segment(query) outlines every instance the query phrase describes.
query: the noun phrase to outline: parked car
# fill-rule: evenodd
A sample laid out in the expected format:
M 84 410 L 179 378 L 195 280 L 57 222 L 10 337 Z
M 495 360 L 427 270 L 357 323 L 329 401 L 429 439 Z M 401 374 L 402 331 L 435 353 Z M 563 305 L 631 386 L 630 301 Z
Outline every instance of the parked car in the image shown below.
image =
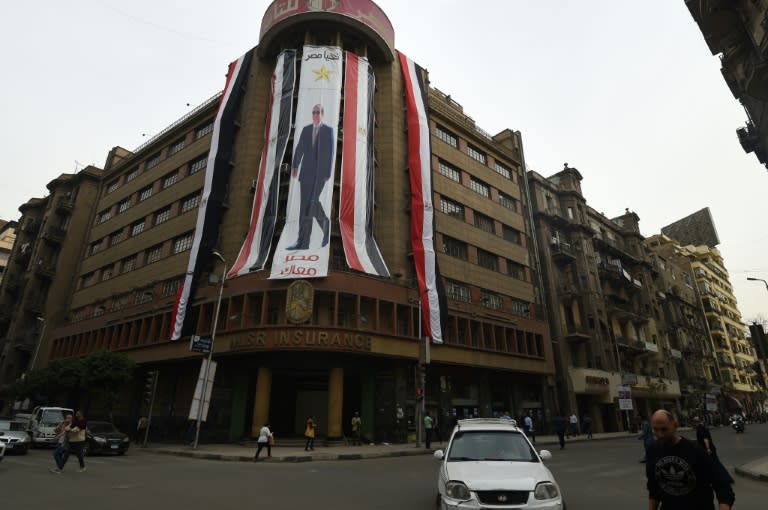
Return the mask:
M 3 459 L 5 454 L 5 445 L 4 443 L 0 443 L 0 463 Z
M 0 441 L 5 447 L 7 453 L 12 453 L 27 454 L 31 441 L 30 437 L 26 430 L 27 424 L 23 422 L 0 418 Z
M 68 408 L 40 406 L 35 408 L 32 413 L 27 429 L 32 441 L 31 446 L 34 447 L 50 445 L 51 446 L 55 445 L 56 428 L 63 422 L 66 414 L 74 414 L 73 410 Z
M 99 453 L 116 453 L 123 456 L 129 448 L 130 444 L 130 440 L 128 435 L 118 430 L 113 423 L 105 421 L 89 421 L 86 430 L 86 444 L 84 448 L 84 454 L 89 455 Z
M 441 461 L 437 484 L 437 507 L 442 510 L 453 509 L 477 509 L 511 507 L 518 509 L 529 508 L 552 510 L 564 510 L 565 506 L 560 488 L 551 472 L 542 462 L 553 456 L 546 450 L 536 451 L 522 430 L 518 428 L 514 420 L 490 418 L 458 420 L 445 452 L 437 449 L 433 456 Z

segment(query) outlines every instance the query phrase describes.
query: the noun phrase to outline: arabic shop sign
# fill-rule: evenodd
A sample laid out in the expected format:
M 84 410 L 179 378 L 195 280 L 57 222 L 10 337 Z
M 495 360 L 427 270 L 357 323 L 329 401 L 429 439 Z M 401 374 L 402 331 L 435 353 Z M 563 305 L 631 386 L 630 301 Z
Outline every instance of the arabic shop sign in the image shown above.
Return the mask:
M 228 342 L 230 351 L 266 349 L 305 349 L 371 351 L 371 336 L 341 331 L 334 331 L 294 329 L 290 330 L 257 331 L 224 337 L 224 342 Z

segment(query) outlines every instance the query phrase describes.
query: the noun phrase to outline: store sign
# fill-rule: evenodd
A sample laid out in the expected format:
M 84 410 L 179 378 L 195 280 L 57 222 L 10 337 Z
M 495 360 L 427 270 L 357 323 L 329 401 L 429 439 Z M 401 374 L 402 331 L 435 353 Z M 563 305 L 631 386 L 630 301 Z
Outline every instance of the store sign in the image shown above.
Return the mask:
M 717 411 L 717 400 L 715 396 L 715 395 L 710 394 L 706 394 L 705 396 L 705 400 L 706 410 L 709 411 Z
M 256 331 L 224 337 L 223 341 L 228 342 L 230 351 L 264 349 L 287 349 L 296 348 L 311 349 L 371 351 L 371 336 L 344 332 L 299 330 Z
M 620 410 L 633 410 L 633 405 L 631 395 L 631 388 L 627 385 L 619 385 L 617 388 L 619 407 Z
M 638 381 L 637 375 L 635 374 L 623 374 L 622 377 L 622 384 L 625 385 L 637 385 Z
M 606 377 L 592 376 L 585 376 L 585 383 L 588 385 L 593 385 L 606 386 L 610 384 L 610 380 Z

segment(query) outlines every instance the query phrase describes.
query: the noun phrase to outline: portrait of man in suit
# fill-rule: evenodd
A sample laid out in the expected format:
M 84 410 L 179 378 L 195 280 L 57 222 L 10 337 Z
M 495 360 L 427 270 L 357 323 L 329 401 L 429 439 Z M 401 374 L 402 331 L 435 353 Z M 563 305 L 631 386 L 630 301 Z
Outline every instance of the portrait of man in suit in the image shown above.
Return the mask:
M 292 250 L 308 249 L 313 226 L 315 220 L 323 231 L 322 246 L 326 246 L 329 242 L 330 230 L 330 221 L 320 201 L 320 195 L 326 183 L 331 178 L 334 146 L 334 129 L 322 122 L 324 111 L 322 105 L 317 104 L 312 107 L 312 123 L 305 126 L 302 130 L 298 140 L 294 145 L 294 152 L 292 162 L 292 178 L 298 178 L 301 195 L 299 218 L 299 231 L 296 241 L 285 249 Z

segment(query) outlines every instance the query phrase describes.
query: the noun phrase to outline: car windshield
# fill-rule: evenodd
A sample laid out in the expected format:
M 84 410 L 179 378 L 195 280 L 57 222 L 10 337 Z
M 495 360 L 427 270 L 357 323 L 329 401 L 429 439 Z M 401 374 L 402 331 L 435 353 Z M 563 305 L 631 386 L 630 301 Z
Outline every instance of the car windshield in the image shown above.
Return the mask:
M 97 434 L 102 433 L 109 433 L 118 432 L 114 425 L 110 423 L 106 422 L 92 422 L 88 424 L 88 429 L 92 433 Z
M 64 410 L 46 410 L 42 412 L 41 423 L 48 424 L 58 424 L 64 421 Z
M 0 431 L 25 431 L 25 424 L 21 422 L 16 421 L 4 420 L 0 420 Z
M 454 436 L 447 457 L 447 462 L 476 461 L 505 461 L 528 462 L 538 462 L 538 458 L 523 435 L 516 431 L 485 431 L 458 431 Z

